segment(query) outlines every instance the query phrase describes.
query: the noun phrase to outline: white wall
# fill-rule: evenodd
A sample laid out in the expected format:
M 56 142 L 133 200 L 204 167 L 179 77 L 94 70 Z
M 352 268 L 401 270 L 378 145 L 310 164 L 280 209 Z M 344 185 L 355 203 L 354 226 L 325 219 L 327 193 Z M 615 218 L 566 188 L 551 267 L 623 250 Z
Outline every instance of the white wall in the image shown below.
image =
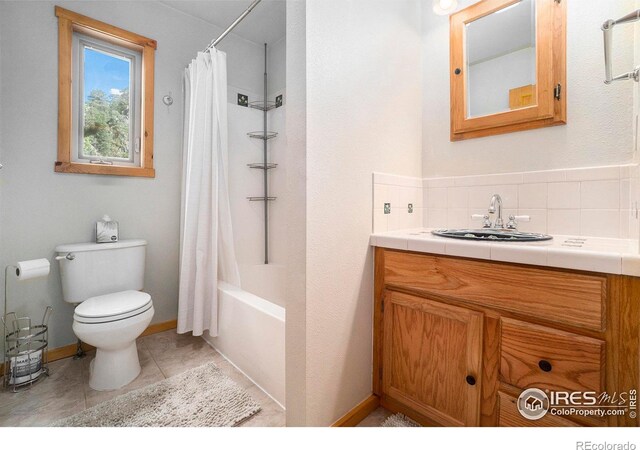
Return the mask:
M 638 162 L 638 149 L 640 146 L 640 141 L 638 137 L 640 131 L 639 127 L 640 109 L 640 83 L 635 83 L 633 92 L 634 92 L 633 126 L 634 134 L 634 162 Z M 630 186 L 631 191 L 630 196 L 632 212 L 636 216 L 640 200 L 640 182 Z M 633 67 L 637 66 L 640 59 L 640 27 L 635 26 L 635 32 L 634 53 L 635 63 Z M 636 231 L 635 236 L 631 235 L 630 237 L 638 239 L 640 236 L 640 226 Z M 640 0 L 635 0 L 635 8 L 640 10 Z
M 640 148 L 640 139 L 637 138 L 640 134 L 640 123 L 639 119 L 640 115 L 640 83 L 634 83 L 632 86 L 634 99 L 633 116 L 634 144 L 635 153 L 634 154 L 634 161 L 637 162 L 640 160 L 638 152 L 638 148 Z M 640 62 L 640 27 L 636 25 L 634 27 L 635 34 L 634 35 L 634 62 L 633 67 L 637 67 Z M 635 0 L 635 8 L 640 10 L 640 0 Z
M 182 125 L 182 72 L 197 51 L 201 50 L 223 30 L 199 19 L 186 15 L 157 2 L 114 2 L 110 1 L 68 2 L 0 1 L 1 103 L 0 119 L 1 123 L 0 160 L 5 166 L 0 172 L 2 195 L 0 210 L 0 263 L 2 267 L 15 261 L 42 257 L 53 258 L 55 245 L 64 243 L 92 241 L 94 221 L 106 212 L 119 221 L 122 238 L 144 237 L 148 242 L 145 288 L 153 297 L 156 312 L 153 322 L 161 322 L 176 318 L 177 302 Z M 141 34 L 157 40 L 155 92 L 155 179 L 53 173 L 57 151 L 57 20 L 54 14 L 54 4 Z M 73 306 L 63 303 L 58 268 L 54 262 L 49 279 L 12 284 L 9 309 L 39 317 L 45 304 L 54 307 L 50 337 L 52 348 L 75 342 L 71 327 Z M 230 34 L 219 47 L 228 53 L 228 82 L 248 90 L 260 89 L 263 71 L 251 69 L 249 56 L 260 51 L 258 46 Z M 174 105 L 167 108 L 161 101 L 162 95 L 173 93 Z M 262 58 L 254 63 L 260 68 Z
M 429 6 L 423 9 L 423 96 L 423 174 L 428 177 L 452 175 L 483 174 L 605 165 L 630 162 L 632 158 L 632 88 L 625 82 L 606 87 L 603 82 L 604 72 L 601 25 L 607 18 L 623 16 L 634 9 L 635 0 L 606 0 L 602 1 L 575 1 L 567 3 L 568 9 L 567 87 L 564 91 L 568 98 L 568 125 L 452 143 L 449 139 L 449 18 L 435 15 Z M 615 29 L 615 72 L 627 71 L 633 64 L 633 25 Z M 474 0 L 459 1 L 460 9 L 476 2 Z
M 289 1 L 286 5 L 286 77 L 287 81 L 286 134 L 286 159 L 287 171 L 286 184 L 287 208 L 286 213 L 287 221 L 286 314 L 286 396 L 287 402 L 286 421 L 288 426 L 302 426 L 306 424 L 306 302 L 306 129 L 306 4 L 301 1 Z
M 277 197 L 275 201 L 270 202 L 269 215 L 269 243 L 270 263 L 281 264 L 287 264 L 286 250 L 287 246 L 287 225 L 288 221 L 287 212 L 288 195 L 286 191 L 287 165 L 286 112 L 286 105 L 268 112 L 268 130 L 279 133 L 277 137 L 268 141 L 268 162 L 279 164 L 276 168 L 268 171 L 269 195 Z M 261 177 L 262 173 L 257 176 Z
M 329 425 L 371 394 L 373 275 L 373 260 L 368 241 L 371 230 L 371 172 L 382 171 L 413 176 L 421 176 L 421 80 L 420 1 L 359 0 L 308 0 L 306 5 L 307 57 L 307 242 L 306 353 L 306 425 Z
M 0 19 L 0 108 L 3 103 L 2 75 L 3 61 L 3 48 L 2 43 L 3 39 L 2 35 L 3 21 Z M 2 142 L 3 142 L 3 116 L 0 109 L 0 164 L 4 163 L 4 154 Z M 3 193 L 2 171 L 0 168 L 0 216 L 2 213 Z M 6 15 L 4 9 L 3 2 L 0 2 L 0 18 Z M 2 223 L 0 220 L 0 237 L 2 233 Z M 0 350 L 4 351 L 4 344 L 1 344 Z
M 471 65 L 468 70 L 469 84 L 468 91 L 470 116 L 480 116 L 509 110 L 509 90 L 536 83 L 535 66 L 535 49 L 530 47 Z
M 239 264 L 261 264 L 263 257 L 263 204 L 259 202 L 251 202 L 247 201 L 247 196 L 261 196 L 263 192 L 263 184 L 261 171 L 248 168 L 247 163 L 256 163 L 262 161 L 262 141 L 249 138 L 247 132 L 261 130 L 263 121 L 262 114 L 259 110 L 236 105 L 230 100 L 228 108 L 229 146 L 229 183 L 230 203 L 236 253 Z
M 278 41 L 268 46 L 268 85 L 269 99 L 272 100 L 276 97 L 274 96 L 285 90 L 286 85 L 286 38 L 283 38 Z

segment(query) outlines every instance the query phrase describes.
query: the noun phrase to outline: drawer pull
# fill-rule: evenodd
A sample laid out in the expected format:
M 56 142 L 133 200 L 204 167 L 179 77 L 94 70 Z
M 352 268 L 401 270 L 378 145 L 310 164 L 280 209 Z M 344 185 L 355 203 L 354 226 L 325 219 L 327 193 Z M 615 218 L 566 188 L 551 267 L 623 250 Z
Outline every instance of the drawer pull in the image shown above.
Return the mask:
M 468 384 L 472 386 L 476 384 L 476 380 L 474 376 L 468 375 L 466 378 L 467 385 Z
M 549 372 L 552 370 L 552 366 L 550 362 L 546 360 L 540 360 L 538 364 L 538 365 L 541 370 L 545 372 Z

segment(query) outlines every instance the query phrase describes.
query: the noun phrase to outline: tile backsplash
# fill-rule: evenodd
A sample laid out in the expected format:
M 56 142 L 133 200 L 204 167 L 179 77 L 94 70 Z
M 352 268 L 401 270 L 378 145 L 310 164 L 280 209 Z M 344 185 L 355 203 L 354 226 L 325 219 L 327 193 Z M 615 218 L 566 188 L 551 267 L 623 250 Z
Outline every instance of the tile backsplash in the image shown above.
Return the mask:
M 384 231 L 408 228 L 417 228 L 423 226 L 424 207 L 423 200 L 423 180 L 419 178 L 406 177 L 377 173 L 373 173 L 373 180 L 373 228 L 374 232 Z M 385 204 L 387 207 L 385 212 Z
M 439 228 L 480 228 L 482 221 L 470 219 L 473 214 L 486 214 L 492 194 L 500 194 L 503 200 L 503 215 L 506 221 L 510 214 L 531 216 L 530 222 L 520 222 L 518 228 L 522 231 L 531 231 L 543 233 L 638 239 L 639 229 L 638 209 L 640 169 L 638 165 L 615 166 L 488 175 L 423 179 L 373 173 L 373 232 L 379 232 L 418 227 Z M 384 203 L 391 205 L 390 214 L 384 214 Z M 407 213 L 410 202 L 413 206 L 413 214 Z

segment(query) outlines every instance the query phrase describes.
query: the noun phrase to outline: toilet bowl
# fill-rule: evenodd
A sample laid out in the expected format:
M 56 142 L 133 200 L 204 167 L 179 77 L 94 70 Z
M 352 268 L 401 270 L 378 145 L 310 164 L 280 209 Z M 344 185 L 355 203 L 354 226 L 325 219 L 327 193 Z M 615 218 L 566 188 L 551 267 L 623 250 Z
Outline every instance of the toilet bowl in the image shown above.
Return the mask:
M 91 363 L 89 384 L 91 388 L 99 391 L 119 389 L 134 380 L 141 370 L 135 341 L 149 325 L 154 314 L 153 302 L 149 294 L 143 292 L 146 240 L 124 240 L 112 243 L 88 243 L 59 245 L 57 249 L 64 300 L 76 305 L 73 318 L 73 331 L 81 341 L 96 347 L 96 356 Z
M 74 311 L 73 331 L 80 340 L 97 348 L 95 359 L 91 362 L 89 384 L 92 389 L 100 391 L 119 389 L 134 380 L 139 374 L 141 370 L 137 351 L 136 340 L 149 324 L 154 314 L 153 304 L 149 294 L 137 291 L 124 291 L 91 298 L 80 304 Z

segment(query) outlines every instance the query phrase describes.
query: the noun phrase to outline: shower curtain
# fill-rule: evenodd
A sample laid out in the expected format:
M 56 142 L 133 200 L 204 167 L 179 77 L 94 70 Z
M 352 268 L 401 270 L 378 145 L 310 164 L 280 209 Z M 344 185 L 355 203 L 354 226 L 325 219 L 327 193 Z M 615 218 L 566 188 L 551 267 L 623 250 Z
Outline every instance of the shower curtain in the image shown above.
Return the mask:
M 206 329 L 213 338 L 218 335 L 218 280 L 223 280 L 240 287 L 240 278 L 235 254 L 230 211 L 227 172 L 228 153 L 227 130 L 227 87 L 226 54 L 213 48 L 209 51 L 199 53 L 184 72 L 184 97 L 185 101 L 183 155 L 179 300 L 177 332 L 182 333 L 190 331 L 199 337 Z

